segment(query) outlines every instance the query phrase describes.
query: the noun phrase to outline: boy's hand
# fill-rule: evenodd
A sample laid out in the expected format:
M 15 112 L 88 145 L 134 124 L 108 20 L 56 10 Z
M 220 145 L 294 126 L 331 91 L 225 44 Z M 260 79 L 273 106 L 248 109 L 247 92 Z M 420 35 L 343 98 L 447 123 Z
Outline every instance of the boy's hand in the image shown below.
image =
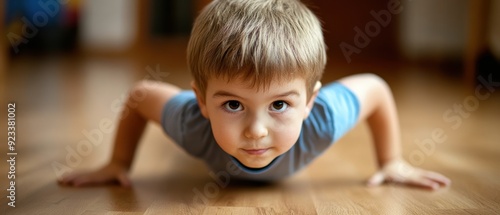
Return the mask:
M 451 184 L 451 180 L 444 176 L 438 173 L 417 168 L 412 166 L 400 158 L 392 161 L 388 163 L 380 170 L 376 173 L 368 180 L 367 185 L 370 186 L 375 186 L 379 185 L 385 181 L 388 182 L 393 182 L 410 185 L 436 190 L 441 187 L 445 187 Z
M 118 182 L 121 186 L 126 187 L 130 187 L 131 183 L 128 177 L 128 172 L 127 168 L 117 164 L 110 163 L 98 170 L 92 172 L 82 173 L 74 173 L 66 175 L 60 180 L 58 182 L 63 185 L 74 186 L 78 187 L 83 186 L 96 185 L 100 185 L 114 182 Z

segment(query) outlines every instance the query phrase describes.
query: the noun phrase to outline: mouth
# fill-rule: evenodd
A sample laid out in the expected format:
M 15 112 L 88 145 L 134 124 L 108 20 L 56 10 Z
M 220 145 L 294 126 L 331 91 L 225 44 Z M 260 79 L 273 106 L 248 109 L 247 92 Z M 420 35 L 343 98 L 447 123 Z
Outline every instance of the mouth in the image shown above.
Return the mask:
M 243 152 L 244 150 L 247 154 L 254 155 L 261 155 L 268 151 L 269 149 L 270 148 L 266 148 L 262 149 L 243 149 Z

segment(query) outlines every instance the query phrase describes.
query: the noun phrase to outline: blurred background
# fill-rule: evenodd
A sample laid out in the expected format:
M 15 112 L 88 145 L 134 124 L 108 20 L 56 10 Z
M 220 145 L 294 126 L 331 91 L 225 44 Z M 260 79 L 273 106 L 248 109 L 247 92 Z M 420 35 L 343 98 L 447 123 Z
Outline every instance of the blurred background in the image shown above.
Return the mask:
M 476 73 L 477 62 L 483 59 L 498 61 L 500 54 L 500 3 L 496 1 L 443 0 L 437 2 L 429 0 L 414 1 L 406 0 L 376 1 L 371 2 L 358 0 L 349 2 L 335 1 L 305 0 L 323 21 L 326 42 L 329 48 L 330 66 L 345 66 L 349 64 L 361 64 L 367 61 L 405 62 L 451 66 L 453 71 L 448 71 L 472 81 Z M 1 48 L 2 75 L 6 74 L 14 60 L 35 55 L 70 55 L 83 57 L 102 55 L 109 57 L 131 57 L 140 61 L 152 57 L 147 53 L 152 53 L 160 59 L 169 58 L 171 54 L 183 58 L 185 43 L 189 36 L 191 24 L 198 13 L 210 0 L 149 0 L 145 1 L 119 0 L 100 1 L 96 0 L 4 0 L 2 5 L 3 33 Z
M 485 58 L 498 60 L 500 55 L 500 3 L 496 1 L 443 0 L 437 2 L 429 0 L 413 1 L 408 0 L 376 1 L 335 1 L 305 0 L 323 21 L 326 42 L 329 48 L 330 66 L 345 66 L 349 64 L 361 64 L 367 61 L 405 62 L 446 65 L 454 67 L 452 73 L 472 80 L 476 72 L 474 67 L 479 59 Z M 147 53 L 154 52 L 158 59 L 174 54 L 183 58 L 185 42 L 189 36 L 191 24 L 198 13 L 210 0 L 150 0 L 144 1 L 122 0 L 48 0 L 44 1 L 32 0 L 4 0 L 2 5 L 3 32 L 1 53 L 2 67 L 1 74 L 7 74 L 12 61 L 31 55 L 72 55 L 82 57 L 101 55 L 116 57 L 132 57 L 139 60 L 150 57 Z
M 88 132 L 99 131 L 99 125 L 104 119 L 115 122 L 128 91 L 135 82 L 144 79 L 166 81 L 188 89 L 191 78 L 186 63 L 186 49 L 193 20 L 200 11 L 211 0 L 2 0 L 0 4 L 0 114 L 0 136 L 4 138 L 6 127 L 6 107 L 8 102 L 17 102 L 16 112 L 19 160 L 17 181 L 20 201 L 35 211 L 44 204 L 32 200 L 44 199 L 57 207 L 64 195 L 73 196 L 74 192 L 57 187 L 55 181 L 57 175 L 52 166 L 56 161 L 66 165 L 69 147 L 76 150 L 80 142 L 88 139 Z M 392 87 L 400 116 L 405 159 L 421 148 L 414 141 L 431 138 L 435 128 L 442 128 L 449 139 L 435 149 L 438 154 L 428 154 L 422 167 L 436 169 L 453 178 L 455 185 L 461 188 L 472 186 L 473 194 L 466 193 L 481 206 L 484 199 L 498 198 L 498 178 L 500 110 L 500 61 L 500 0 L 389 0 L 379 1 L 357 0 L 347 1 L 305 0 L 322 21 L 329 59 L 322 82 L 329 82 L 347 75 L 369 72 L 382 76 Z M 171 146 L 173 159 L 164 155 L 166 138 L 158 127 L 150 127 L 145 138 L 147 150 L 139 153 L 139 167 L 132 177 L 144 177 L 148 174 L 164 174 L 149 166 L 152 162 L 165 161 L 154 167 L 167 169 L 165 159 L 185 161 L 187 156 Z M 109 158 L 113 134 L 102 133 L 100 144 L 91 149 L 73 169 L 96 168 Z M 346 152 L 354 147 L 366 149 L 366 156 L 359 156 L 357 151 L 346 154 L 345 158 L 358 157 L 373 159 L 373 153 L 369 153 L 368 133 L 362 128 L 356 128 L 351 142 L 363 142 L 367 145 L 346 144 Z M 173 168 L 182 172 L 196 171 L 203 167 L 199 165 L 192 169 Z M 355 177 L 364 177 L 371 173 L 373 165 Z M 6 177 L 0 177 L 0 190 L 6 190 Z M 2 164 L 0 172 L 7 172 L 7 165 Z M 0 153 L 8 149 L 0 144 Z M 158 186 L 171 186 L 161 182 Z M 93 199 L 92 194 L 86 199 Z

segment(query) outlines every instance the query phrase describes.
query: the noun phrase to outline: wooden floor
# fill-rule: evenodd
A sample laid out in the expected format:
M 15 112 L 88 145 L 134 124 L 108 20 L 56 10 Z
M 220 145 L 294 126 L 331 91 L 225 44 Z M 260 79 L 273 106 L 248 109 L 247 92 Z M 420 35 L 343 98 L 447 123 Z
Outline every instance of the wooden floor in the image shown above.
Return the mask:
M 110 120 L 115 124 L 119 106 L 131 85 L 137 80 L 157 77 L 185 88 L 189 86 L 190 76 L 186 70 L 183 51 L 173 51 L 169 54 L 157 55 L 161 50 L 157 50 L 132 57 L 50 57 L 38 56 L 15 58 L 9 64 L 1 99 L 1 137 L 6 140 L 6 102 L 16 102 L 17 139 L 15 209 L 8 206 L 8 163 L 3 161 L 0 167 L 1 206 L 0 213 L 11 214 L 281 214 L 500 214 L 500 88 L 491 88 L 490 97 L 480 101 L 471 89 L 463 89 L 460 79 L 439 68 L 373 62 L 345 68 L 329 67 L 323 81 L 328 82 L 345 75 L 363 72 L 377 72 L 389 82 L 396 98 L 401 121 L 404 155 L 412 164 L 440 172 L 452 178 L 452 187 L 434 192 L 389 184 L 373 188 L 365 187 L 364 182 L 375 170 L 375 160 L 366 124 L 360 124 L 308 167 L 289 179 L 274 184 L 257 184 L 231 181 L 228 187 L 213 178 L 204 164 L 190 157 L 173 144 L 157 125 L 149 125 L 143 138 L 131 176 L 134 186 L 130 189 L 112 186 L 77 188 L 59 186 L 56 182 L 57 173 L 53 166 L 66 166 L 71 169 L 91 169 L 103 164 L 109 159 L 113 134 L 99 128 L 100 123 Z M 444 132 L 446 139 L 439 143 L 432 139 L 435 130 Z M 96 142 L 91 148 L 76 148 L 84 141 Z M 5 140 L 0 147 L 3 159 L 8 159 Z M 481 87 L 479 93 L 486 94 L 489 88 Z M 459 105 L 465 109 L 461 112 L 453 112 Z

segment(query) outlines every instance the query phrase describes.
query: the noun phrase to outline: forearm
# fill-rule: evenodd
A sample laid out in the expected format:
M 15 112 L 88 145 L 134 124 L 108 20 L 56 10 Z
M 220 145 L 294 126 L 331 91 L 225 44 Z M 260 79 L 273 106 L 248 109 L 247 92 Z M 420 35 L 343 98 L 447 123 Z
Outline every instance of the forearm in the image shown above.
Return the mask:
M 126 105 L 122 113 L 119 123 L 118 129 L 115 137 L 112 157 L 110 163 L 118 164 L 130 170 L 135 153 L 138 143 L 146 125 L 147 121 L 136 109 Z M 129 100 L 127 103 L 130 103 L 130 97 Z
M 392 160 L 401 158 L 400 132 L 396 107 L 392 94 L 388 86 L 384 82 L 377 90 L 378 94 L 377 95 L 378 98 L 375 106 L 371 113 L 369 113 L 367 119 L 372 135 L 377 157 L 378 164 L 381 168 L 388 162 Z

